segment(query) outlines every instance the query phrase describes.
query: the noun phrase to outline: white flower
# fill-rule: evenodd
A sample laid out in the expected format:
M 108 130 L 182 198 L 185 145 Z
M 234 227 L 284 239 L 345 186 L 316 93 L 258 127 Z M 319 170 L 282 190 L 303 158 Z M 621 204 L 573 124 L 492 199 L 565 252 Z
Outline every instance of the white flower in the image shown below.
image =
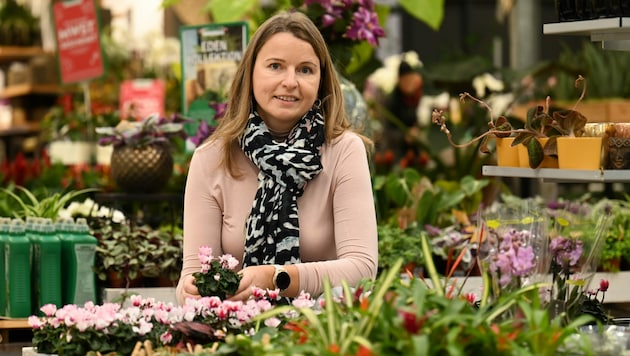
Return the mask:
M 419 68 L 423 66 L 423 63 L 421 62 L 417 53 L 413 51 L 409 51 L 398 55 L 393 55 L 388 57 L 383 61 L 384 66 L 379 68 L 370 75 L 367 79 L 367 81 L 373 84 L 386 95 L 392 92 L 398 81 L 398 71 L 401 61 L 405 61 L 413 68 Z
M 497 94 L 490 96 L 487 100 L 488 105 L 493 108 L 493 114 L 495 118 L 506 113 L 511 106 L 515 99 L 514 93 L 505 93 L 503 94 Z
M 504 83 L 489 73 L 485 73 L 474 78 L 472 84 L 475 89 L 476 96 L 482 98 L 486 96 L 486 90 L 493 92 L 499 92 L 504 90 Z

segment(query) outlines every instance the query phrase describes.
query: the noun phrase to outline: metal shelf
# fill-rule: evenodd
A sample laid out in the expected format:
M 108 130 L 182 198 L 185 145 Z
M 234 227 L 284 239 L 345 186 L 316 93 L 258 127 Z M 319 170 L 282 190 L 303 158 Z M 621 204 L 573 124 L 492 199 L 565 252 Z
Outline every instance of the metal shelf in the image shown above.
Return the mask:
M 550 182 L 567 183 L 585 183 L 598 182 L 602 183 L 625 182 L 630 182 L 630 170 L 575 170 L 567 169 L 545 168 L 533 169 L 529 168 L 503 167 L 486 165 L 482 167 L 482 174 L 486 176 L 511 177 L 524 178 L 535 178 Z
M 565 22 L 543 24 L 543 33 L 553 35 L 575 35 L 590 36 L 591 41 L 596 42 L 602 42 L 602 49 L 619 50 L 630 50 L 630 17 L 618 17 L 614 18 L 607 18 L 588 20 Z

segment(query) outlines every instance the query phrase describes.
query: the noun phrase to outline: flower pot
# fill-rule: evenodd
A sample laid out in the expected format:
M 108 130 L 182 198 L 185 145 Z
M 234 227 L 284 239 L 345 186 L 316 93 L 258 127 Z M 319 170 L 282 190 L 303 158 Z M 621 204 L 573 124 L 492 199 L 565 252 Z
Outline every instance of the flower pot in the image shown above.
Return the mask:
M 608 140 L 608 163 L 607 167 L 610 169 L 630 169 L 630 138 L 620 137 L 609 137 Z
M 170 150 L 170 146 L 162 144 L 154 144 L 143 147 L 119 146 L 113 150 L 111 158 L 111 176 L 121 190 L 131 193 L 151 193 L 159 191 L 165 187 L 172 175 L 174 163 Z
M 519 159 L 519 163 L 520 167 L 527 168 L 534 168 L 529 165 L 529 156 L 528 151 L 526 146 L 522 144 L 517 145 Z M 545 156 L 539 166 L 535 168 L 558 168 L 558 158 L 550 156 Z M 548 139 L 549 138 L 539 138 L 538 140 L 543 147 L 544 147 Z
M 518 146 L 511 147 L 514 140 L 514 137 L 508 137 L 506 138 L 497 138 L 496 141 L 497 163 L 498 166 L 507 167 L 520 167 L 519 160 L 518 150 Z
M 558 168 L 563 169 L 599 170 L 602 166 L 602 147 L 603 137 L 557 137 L 558 159 Z

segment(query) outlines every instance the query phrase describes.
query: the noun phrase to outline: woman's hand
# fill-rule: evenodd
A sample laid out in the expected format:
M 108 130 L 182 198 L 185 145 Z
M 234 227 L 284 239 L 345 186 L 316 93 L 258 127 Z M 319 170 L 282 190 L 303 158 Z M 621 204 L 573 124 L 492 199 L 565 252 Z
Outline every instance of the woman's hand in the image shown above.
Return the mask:
M 261 265 L 259 266 L 251 266 L 243 269 L 238 273 L 242 276 L 238 290 L 233 295 L 228 298 L 230 300 L 240 300 L 245 301 L 252 295 L 254 286 L 263 289 L 274 289 L 273 281 L 272 281 L 275 270 L 274 266 L 270 265 Z
M 197 288 L 194 281 L 194 277 L 191 275 L 189 275 L 184 277 L 182 291 L 184 300 L 188 299 L 189 298 L 193 298 L 197 299 L 201 297 Z

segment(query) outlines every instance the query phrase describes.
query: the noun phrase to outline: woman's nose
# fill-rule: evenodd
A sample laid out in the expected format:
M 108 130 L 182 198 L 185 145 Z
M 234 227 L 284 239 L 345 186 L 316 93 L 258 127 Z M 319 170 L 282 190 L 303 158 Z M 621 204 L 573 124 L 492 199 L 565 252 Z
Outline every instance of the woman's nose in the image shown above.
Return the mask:
M 296 87 L 298 85 L 297 78 L 296 74 L 294 70 L 289 70 L 288 72 L 287 70 L 283 81 L 283 85 L 290 88 Z

